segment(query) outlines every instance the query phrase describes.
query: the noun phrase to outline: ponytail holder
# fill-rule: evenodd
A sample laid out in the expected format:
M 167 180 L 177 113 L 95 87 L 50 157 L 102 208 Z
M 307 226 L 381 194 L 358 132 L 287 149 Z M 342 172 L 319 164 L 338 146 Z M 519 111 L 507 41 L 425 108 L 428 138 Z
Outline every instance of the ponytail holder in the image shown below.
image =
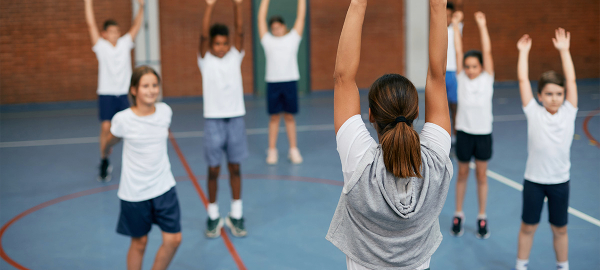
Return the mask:
M 400 116 L 395 119 L 395 123 L 398 123 L 403 122 L 409 125 L 409 126 L 412 125 L 413 120 L 409 120 L 407 119 L 403 116 Z

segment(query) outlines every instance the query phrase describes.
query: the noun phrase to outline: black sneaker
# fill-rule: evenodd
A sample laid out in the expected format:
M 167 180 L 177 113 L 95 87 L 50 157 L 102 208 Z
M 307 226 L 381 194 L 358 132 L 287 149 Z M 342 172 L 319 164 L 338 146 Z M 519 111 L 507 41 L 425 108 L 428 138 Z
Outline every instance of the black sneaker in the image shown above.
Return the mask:
M 228 216 L 225 221 L 226 225 L 230 228 L 232 234 L 237 237 L 244 237 L 248 234 L 244 226 L 244 219 L 243 217 L 239 219 L 235 219 Z
M 454 236 L 458 237 L 462 236 L 464 232 L 463 225 L 463 218 L 456 216 L 454 216 L 452 224 L 451 234 Z
M 207 220 L 207 227 L 205 231 L 205 236 L 209 238 L 216 238 L 220 236 L 221 234 L 221 229 L 223 226 L 223 219 L 219 217 L 218 219 L 213 220 L 209 218 Z
M 111 179 L 112 166 L 110 164 L 108 160 L 109 159 L 102 159 L 99 168 L 100 171 L 97 180 L 104 183 L 109 182 Z
M 481 239 L 485 239 L 489 238 L 490 234 L 490 233 L 488 230 L 487 223 L 487 219 L 478 219 L 477 222 L 478 231 L 477 233 L 477 237 Z

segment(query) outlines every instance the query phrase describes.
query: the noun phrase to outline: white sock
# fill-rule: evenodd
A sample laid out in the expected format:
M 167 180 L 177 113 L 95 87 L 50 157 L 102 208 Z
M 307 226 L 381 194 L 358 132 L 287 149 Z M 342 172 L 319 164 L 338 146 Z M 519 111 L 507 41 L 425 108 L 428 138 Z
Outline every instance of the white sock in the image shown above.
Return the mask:
M 462 211 L 458 212 L 455 212 L 454 215 L 456 217 L 461 217 L 459 218 L 464 219 L 464 212 Z
M 207 213 L 208 211 L 208 215 L 211 220 L 214 220 L 220 217 L 218 205 L 217 203 L 209 203 Z
M 242 201 L 241 199 L 239 200 L 232 200 L 231 205 L 230 217 L 235 218 L 233 219 L 238 219 L 242 218 Z
M 557 262 L 557 269 L 562 270 L 569 270 L 569 266 L 568 259 L 567 261 L 561 262 Z
M 517 259 L 516 264 L 515 270 L 527 270 L 529 260 L 523 260 Z
M 487 219 L 487 215 L 485 214 L 479 214 L 477 218 L 480 219 Z

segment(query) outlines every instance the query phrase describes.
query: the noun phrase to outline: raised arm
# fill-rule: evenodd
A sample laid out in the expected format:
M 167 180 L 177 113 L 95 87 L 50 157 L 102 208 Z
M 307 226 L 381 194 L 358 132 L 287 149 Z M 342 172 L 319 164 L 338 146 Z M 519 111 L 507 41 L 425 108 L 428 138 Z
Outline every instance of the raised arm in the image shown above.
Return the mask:
M 555 32 L 555 38 L 553 38 L 553 42 L 555 47 L 560 53 L 565 80 L 566 92 L 566 100 L 570 102 L 574 107 L 578 108 L 578 95 L 577 88 L 575 71 L 574 66 L 570 52 L 570 32 L 564 31 L 566 30 L 562 28 L 558 28 Z
M 494 74 L 494 66 L 493 62 L 491 42 L 487 26 L 486 17 L 484 13 L 480 12 L 475 12 L 475 19 L 477 23 L 479 29 L 482 46 L 483 64 L 483 68 L 486 72 L 490 74 Z
M 463 45 L 462 41 L 462 37 L 460 29 L 460 24 L 463 20 L 464 16 L 462 11 L 455 11 L 452 18 L 452 22 L 454 37 L 454 41 L 456 57 L 457 68 L 456 72 L 457 74 L 461 72 L 463 68 L 463 56 L 464 52 L 462 46 Z
M 259 36 L 262 40 L 263 36 L 268 33 L 267 16 L 270 0 L 262 0 L 262 1 L 259 8 L 258 15 L 258 24 Z
M 93 7 L 93 1 L 91 0 L 84 0 L 85 4 L 85 10 L 86 22 L 88 26 L 88 29 L 90 34 L 92 45 L 96 44 L 100 36 L 98 28 L 96 23 L 95 18 Z
M 214 4 L 216 3 L 216 0 L 206 0 L 207 6 L 205 10 L 204 16 L 203 19 L 202 31 L 200 36 L 200 40 L 199 49 L 200 57 L 204 58 L 204 57 L 210 46 L 210 27 L 212 12 L 214 8 Z
M 367 0 L 352 0 L 349 7 L 343 27 L 338 46 L 334 76 L 334 123 L 336 135 L 341 126 L 351 117 L 360 113 L 360 98 L 355 79 L 358 70 L 360 59 L 362 28 L 367 5 Z
M 445 79 L 448 37 L 447 36 L 446 0 L 430 0 L 429 60 L 429 64 L 425 90 L 425 121 L 438 125 L 446 130 L 450 134 L 451 128 L 448 104 L 446 93 Z
M 235 38 L 235 42 L 234 44 L 237 50 L 241 52 L 243 50 L 244 34 L 243 24 L 242 5 L 243 0 L 233 0 L 234 4 L 234 26 Z
M 529 54 L 532 44 L 532 40 L 528 34 L 522 36 L 518 42 L 517 47 L 519 51 L 518 66 L 518 76 L 519 86 L 522 102 L 523 107 L 527 106 L 532 99 L 533 99 L 533 95 L 531 85 L 529 78 L 528 60 Z
M 306 0 L 298 0 L 297 15 L 295 23 L 293 28 L 294 28 L 299 35 L 302 36 L 305 25 L 306 9 Z
M 140 29 L 143 22 L 144 14 L 144 4 L 145 6 L 144 0 L 137 0 L 139 5 L 138 12 L 135 18 L 132 26 L 130 30 L 129 31 L 130 36 L 131 34 L 132 39 L 135 39 Z

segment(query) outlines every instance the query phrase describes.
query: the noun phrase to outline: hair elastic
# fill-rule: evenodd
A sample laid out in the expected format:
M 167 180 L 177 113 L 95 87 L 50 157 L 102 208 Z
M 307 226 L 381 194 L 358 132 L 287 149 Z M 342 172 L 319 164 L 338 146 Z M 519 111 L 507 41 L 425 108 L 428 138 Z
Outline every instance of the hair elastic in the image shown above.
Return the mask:
M 409 126 L 412 125 L 413 120 L 409 120 L 407 119 L 403 116 L 400 116 L 395 119 L 395 123 L 398 123 L 402 122 L 407 123 Z

